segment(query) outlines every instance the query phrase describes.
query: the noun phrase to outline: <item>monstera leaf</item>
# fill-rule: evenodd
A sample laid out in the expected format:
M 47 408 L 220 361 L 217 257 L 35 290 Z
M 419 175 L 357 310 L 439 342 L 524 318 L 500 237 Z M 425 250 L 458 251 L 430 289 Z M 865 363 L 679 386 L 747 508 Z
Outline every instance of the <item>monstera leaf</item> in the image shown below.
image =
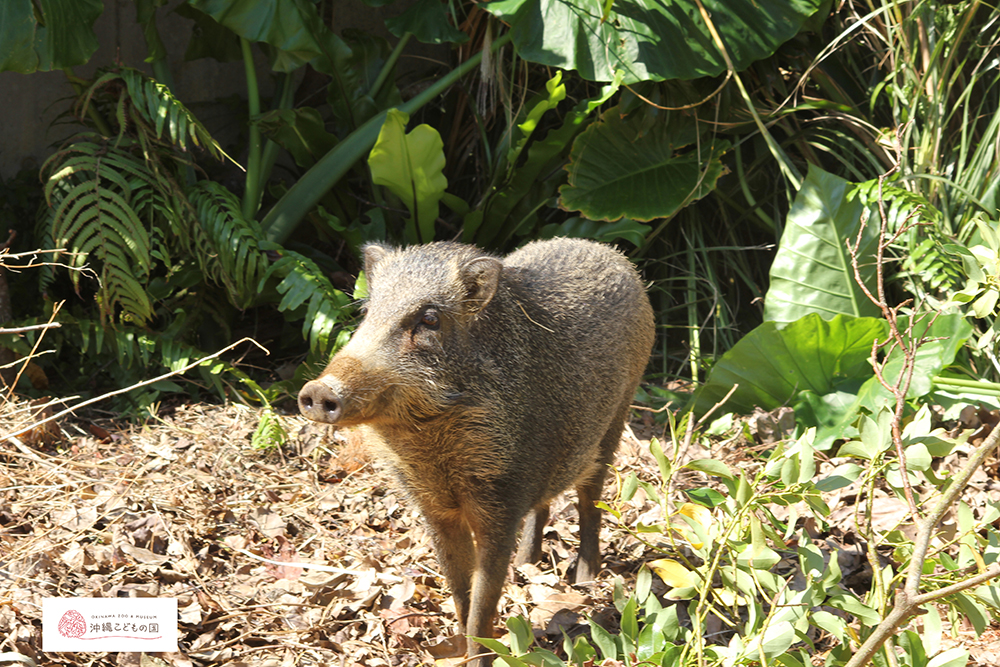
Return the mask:
M 616 71 L 624 71 L 626 83 L 648 80 L 689 79 L 716 75 L 726 70 L 725 62 L 715 45 L 695 0 L 619 0 L 605 3 L 592 0 L 498 0 L 481 6 L 510 25 L 518 54 L 526 60 L 560 68 L 577 70 L 584 78 L 595 81 L 611 81 Z M 805 22 L 822 4 L 821 0 L 702 0 L 738 70 L 772 54 L 783 43 L 799 32 Z

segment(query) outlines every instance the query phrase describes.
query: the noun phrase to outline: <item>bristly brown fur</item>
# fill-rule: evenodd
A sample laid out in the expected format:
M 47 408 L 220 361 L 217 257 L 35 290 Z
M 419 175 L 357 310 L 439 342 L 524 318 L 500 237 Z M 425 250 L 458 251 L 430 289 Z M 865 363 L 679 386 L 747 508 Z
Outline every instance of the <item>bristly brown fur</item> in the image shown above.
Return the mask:
M 473 636 L 489 636 L 520 523 L 528 515 L 518 563 L 538 557 L 549 500 L 571 485 L 580 497 L 580 548 L 575 580 L 588 581 L 599 573 L 599 512 L 596 508 L 606 468 L 617 447 L 632 398 L 650 354 L 654 336 L 653 314 L 638 274 L 624 256 L 606 246 L 584 240 L 556 239 L 532 243 L 502 259 L 463 244 L 439 243 L 398 250 L 368 245 L 364 251 L 370 295 L 365 319 L 349 344 L 334 357 L 320 378 L 304 386 L 299 402 L 305 414 L 317 420 L 364 427 L 429 523 L 439 560 L 454 594 L 461 629 Z M 482 652 L 482 647 L 470 640 L 469 655 Z

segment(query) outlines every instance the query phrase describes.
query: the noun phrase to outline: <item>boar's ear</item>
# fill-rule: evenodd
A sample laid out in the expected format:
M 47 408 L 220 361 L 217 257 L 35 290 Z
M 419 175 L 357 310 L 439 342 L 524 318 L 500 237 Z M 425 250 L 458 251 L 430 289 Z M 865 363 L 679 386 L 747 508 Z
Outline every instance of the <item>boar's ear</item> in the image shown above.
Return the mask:
M 366 279 L 369 289 L 371 285 L 371 275 L 372 271 L 378 262 L 382 260 L 388 253 L 388 248 L 377 244 L 367 244 L 362 249 L 362 254 Z
M 499 284 L 502 268 L 502 261 L 492 257 L 482 257 L 471 260 L 460 268 L 460 277 L 467 291 L 465 302 L 470 311 L 474 313 L 483 309 L 494 296 Z

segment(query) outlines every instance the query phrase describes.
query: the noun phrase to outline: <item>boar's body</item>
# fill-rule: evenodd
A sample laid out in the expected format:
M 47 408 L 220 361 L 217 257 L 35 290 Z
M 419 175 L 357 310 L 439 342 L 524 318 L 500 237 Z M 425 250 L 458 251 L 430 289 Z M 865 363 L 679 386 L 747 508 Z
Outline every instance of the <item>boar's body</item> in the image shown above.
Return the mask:
M 304 386 L 299 398 L 302 412 L 311 419 L 344 425 L 360 425 L 382 453 L 431 526 L 440 563 L 452 589 L 461 630 L 475 636 L 489 636 L 520 522 L 527 516 L 518 562 L 538 559 L 550 499 L 571 486 L 579 491 L 580 543 L 576 581 L 592 580 L 599 568 L 599 511 L 596 507 L 606 468 L 618 445 L 631 400 L 648 360 L 655 332 L 652 312 L 638 275 L 626 258 L 606 246 L 582 240 L 557 239 L 532 243 L 501 260 L 468 245 L 438 243 L 397 251 L 378 246 L 365 247 L 365 266 L 370 292 L 365 319 L 349 343 L 335 356 L 319 378 Z M 481 649 L 470 640 L 470 654 Z

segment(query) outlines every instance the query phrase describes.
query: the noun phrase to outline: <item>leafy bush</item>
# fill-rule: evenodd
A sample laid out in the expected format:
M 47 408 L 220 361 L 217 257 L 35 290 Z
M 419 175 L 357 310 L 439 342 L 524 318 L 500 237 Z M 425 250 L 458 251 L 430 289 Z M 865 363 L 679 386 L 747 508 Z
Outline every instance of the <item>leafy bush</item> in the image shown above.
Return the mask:
M 643 564 L 632 592 L 615 583 L 615 607 L 620 615 L 619 628 L 613 632 L 590 620 L 588 636 L 565 637 L 562 656 L 535 646 L 529 624 L 519 617 L 508 620 L 508 641 L 480 640 L 499 655 L 497 663 L 509 666 L 614 664 L 631 665 L 745 665 L 776 662 L 794 667 L 813 664 L 812 656 L 822 651 L 827 665 L 861 664 L 862 646 L 873 651 L 893 635 L 888 647 L 906 665 L 965 665 L 970 654 L 963 648 L 941 649 L 943 603 L 952 622 L 965 617 L 980 634 L 1000 607 L 997 519 L 1000 505 L 994 502 L 977 515 L 957 497 L 981 460 L 1000 443 L 1000 431 L 996 431 L 952 479 L 937 473 L 934 465 L 964 445 L 969 432 L 956 439 L 931 426 L 931 412 L 925 408 L 904 430 L 905 469 L 893 451 L 893 414 L 888 409 L 859 421 L 859 437 L 840 446 L 836 465 L 816 449 L 814 428 L 795 439 L 778 443 L 760 460 L 733 470 L 715 458 L 681 462 L 685 444 L 708 436 L 671 421 L 672 448 L 665 453 L 655 438 L 649 443 L 661 473 L 655 481 L 641 479 L 632 471 L 622 475 L 617 498 L 604 506 L 632 536 L 658 557 Z M 856 512 L 856 532 L 871 569 L 871 588 L 864 592 L 846 587 L 837 549 L 824 542 L 831 518 L 824 494 L 851 493 Z M 874 505 L 889 502 L 880 486 L 905 509 L 907 496 L 904 479 L 925 499 L 915 515 L 901 509 L 897 525 L 875 520 Z M 958 525 L 954 538 L 931 540 L 947 507 L 957 511 Z M 658 506 L 665 520 L 651 524 L 624 518 L 653 515 L 648 505 Z M 638 492 L 646 495 L 642 511 L 626 511 Z M 903 629 L 918 607 L 923 625 Z M 664 593 L 653 593 L 654 574 L 667 586 Z M 689 500 L 675 508 L 672 498 L 679 489 Z M 890 664 L 883 653 L 875 655 L 875 664 Z M 724 430 L 720 436 L 740 436 Z

